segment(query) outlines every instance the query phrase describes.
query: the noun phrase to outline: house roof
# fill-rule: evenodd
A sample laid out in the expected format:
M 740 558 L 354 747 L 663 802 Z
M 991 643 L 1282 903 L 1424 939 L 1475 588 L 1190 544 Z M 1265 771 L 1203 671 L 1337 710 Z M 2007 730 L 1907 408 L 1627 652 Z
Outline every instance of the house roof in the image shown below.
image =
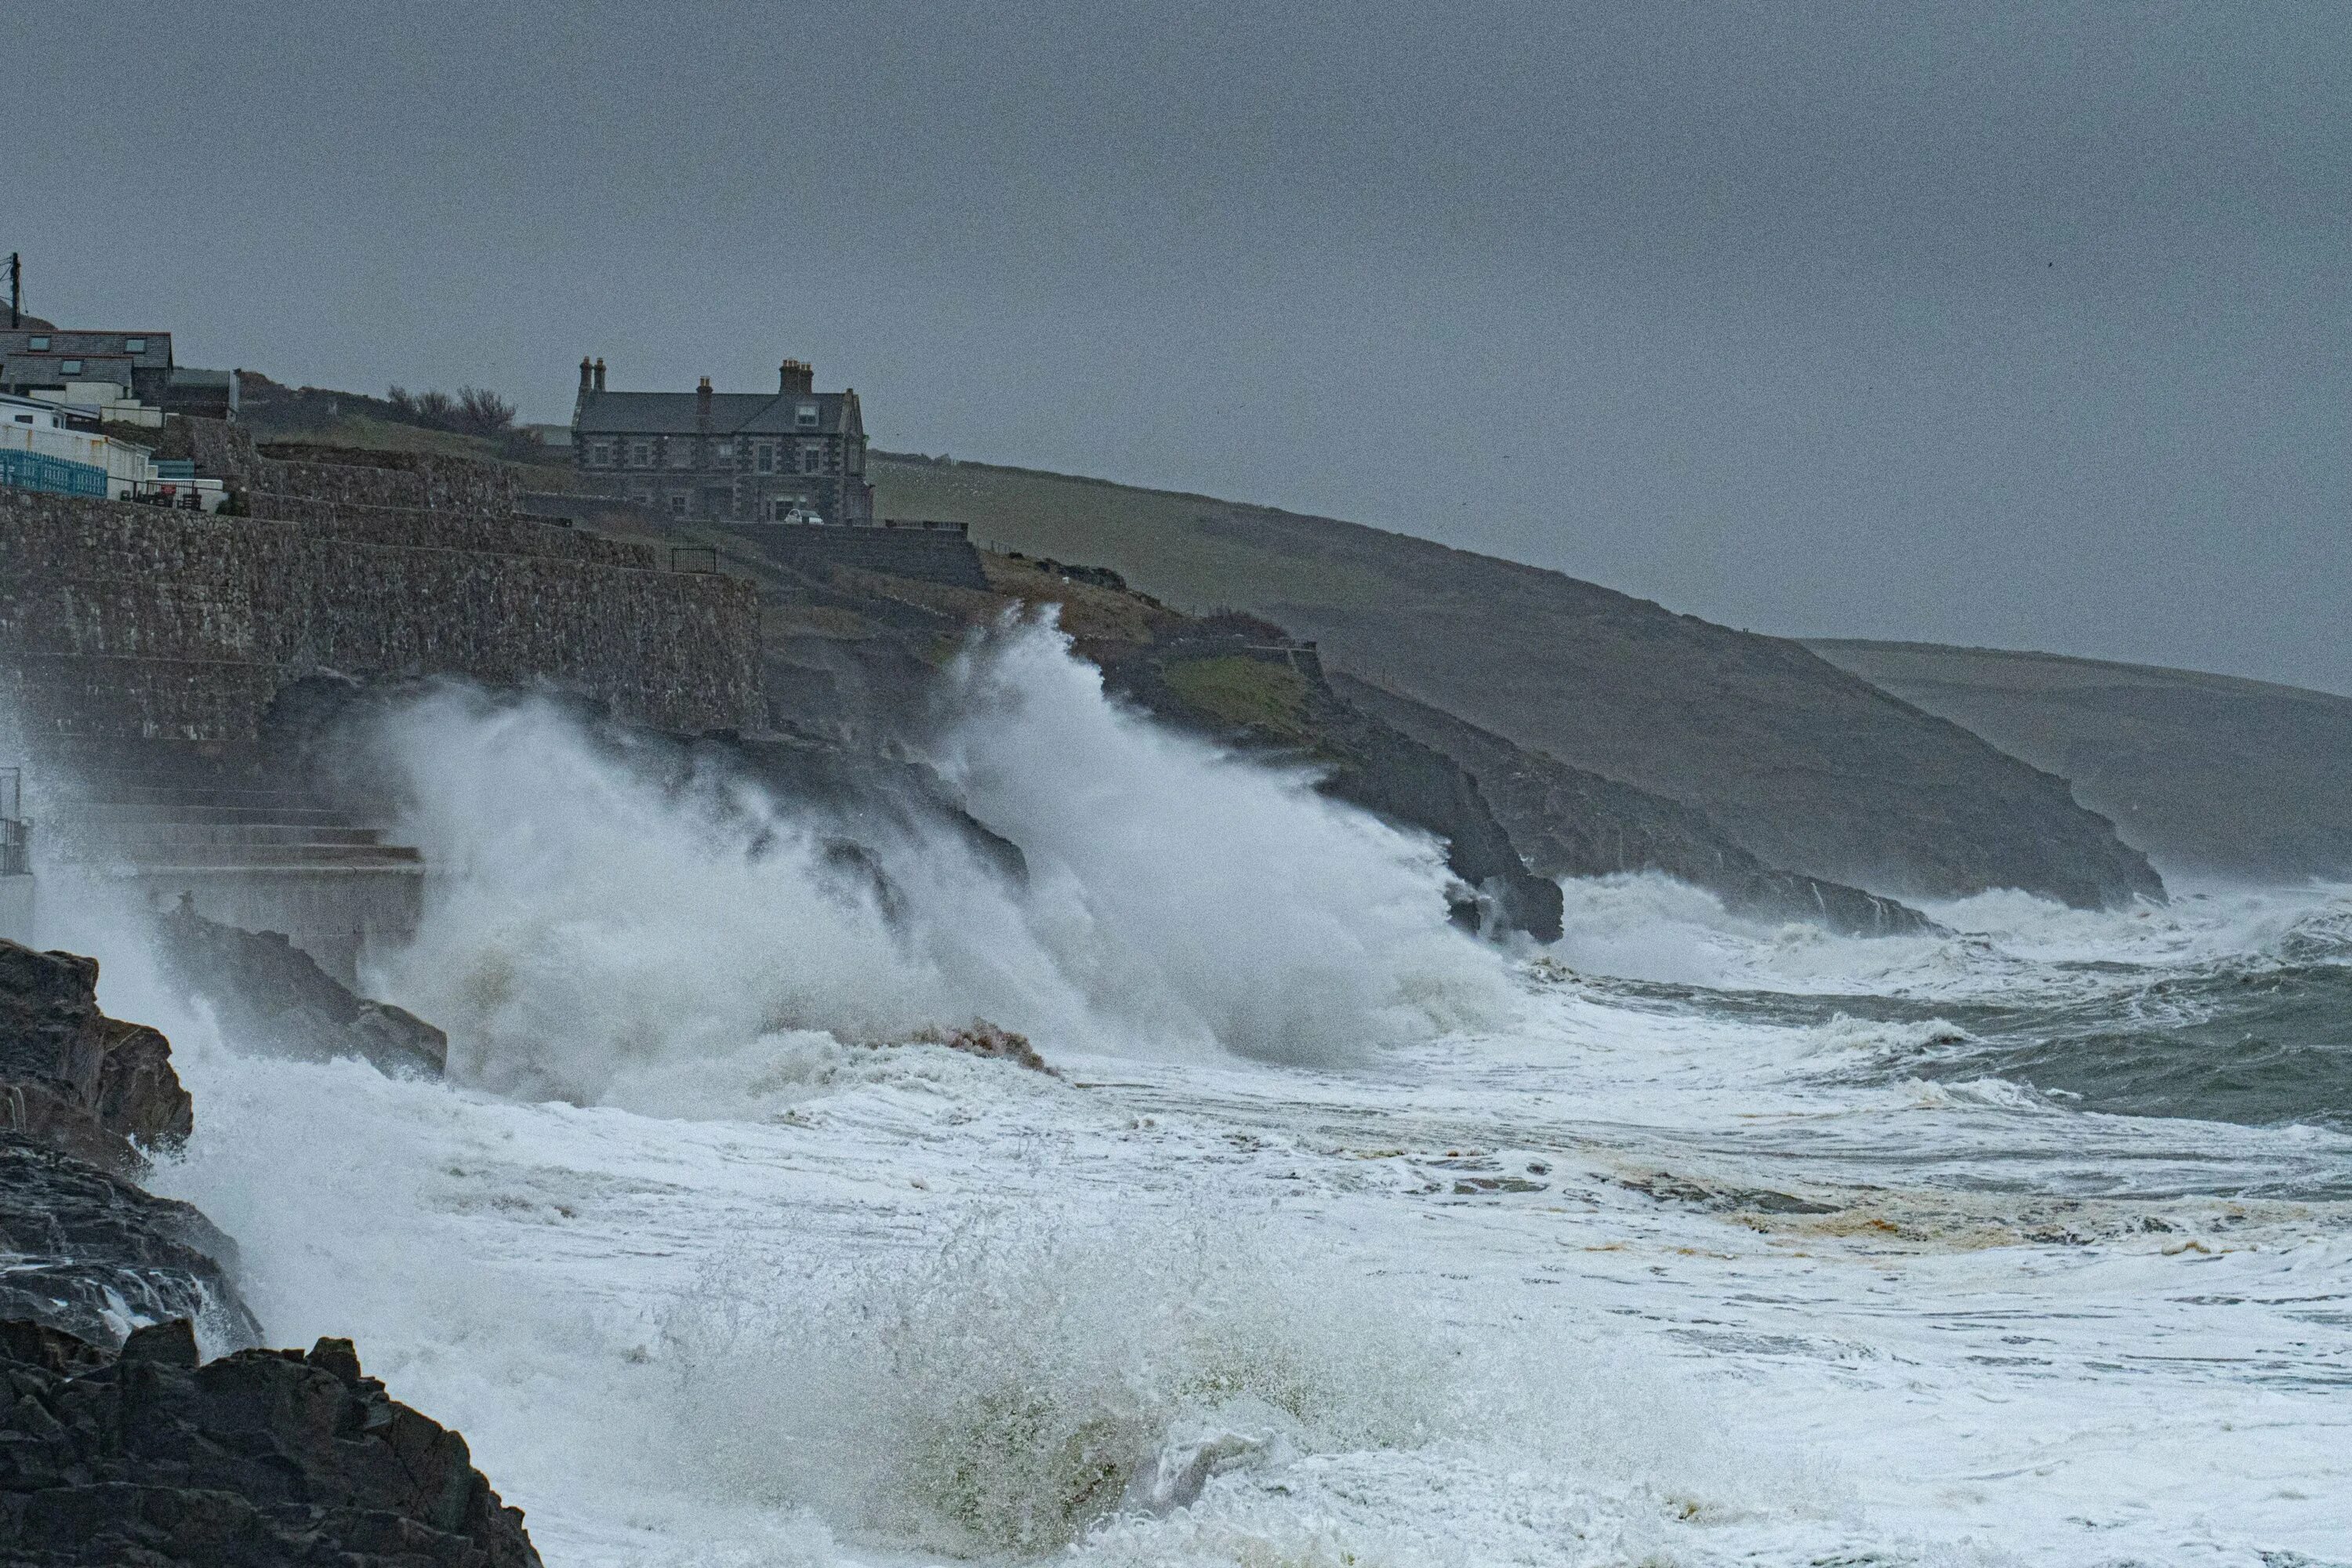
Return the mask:
M 59 358 L 108 358 L 126 356 L 140 369 L 166 369 L 173 365 L 171 334 L 165 331 L 92 331 L 25 328 L 14 331 L 0 330 L 0 355 L 13 363 L 19 356 L 37 354 Z M 125 347 L 128 340 L 144 340 L 142 348 L 135 352 Z M 46 349 L 35 350 L 30 342 L 37 337 L 48 340 Z
M 713 434 L 795 435 L 843 433 L 851 395 L 841 393 L 713 394 L 710 399 L 710 428 Z M 593 392 L 582 394 L 573 426 L 580 433 L 604 435 L 693 435 L 698 431 L 698 393 Z M 818 408 L 817 423 L 814 427 L 797 424 L 798 407 L 813 404 Z

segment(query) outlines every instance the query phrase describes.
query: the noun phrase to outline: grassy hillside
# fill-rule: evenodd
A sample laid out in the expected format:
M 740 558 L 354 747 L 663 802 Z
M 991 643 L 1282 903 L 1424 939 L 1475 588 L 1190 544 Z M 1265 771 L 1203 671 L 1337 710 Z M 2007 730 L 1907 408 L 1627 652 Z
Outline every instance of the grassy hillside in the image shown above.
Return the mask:
M 2044 655 L 1905 643 L 1816 641 L 1807 644 L 1822 657 L 1929 711 L 1966 725 L 2011 753 L 2074 780 L 2078 799 L 2116 821 L 2124 837 L 2170 870 L 2205 875 L 2352 877 L 2352 700 L 2310 690 L 2204 673 Z
M 1191 610 L 1236 607 L 1319 640 L 1328 664 L 1564 762 L 1696 806 L 1768 864 L 1900 897 L 1937 897 L 2015 885 L 2091 904 L 2158 889 L 2153 872 L 2097 817 L 2075 805 L 2063 781 L 2026 766 L 1966 731 L 1881 691 L 1793 642 L 1733 631 L 1563 575 L 1338 521 L 1029 470 L 887 457 L 870 465 L 883 515 L 960 520 L 1003 548 L 1114 567 L 1138 588 Z

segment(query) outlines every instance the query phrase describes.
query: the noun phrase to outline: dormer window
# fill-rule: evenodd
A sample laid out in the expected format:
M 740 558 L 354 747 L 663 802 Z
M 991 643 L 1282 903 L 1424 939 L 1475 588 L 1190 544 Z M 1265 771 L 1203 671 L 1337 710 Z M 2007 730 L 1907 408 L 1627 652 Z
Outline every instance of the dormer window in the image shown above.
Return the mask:
M 129 353 L 143 353 L 147 346 L 147 340 L 143 337 L 129 337 L 124 340 L 124 351 Z
M 819 423 L 819 406 L 813 403 L 803 403 L 798 405 L 796 411 L 796 426 L 802 428 L 816 428 Z
M 51 348 L 51 338 L 46 335 L 35 335 L 28 339 L 27 346 L 28 352 L 47 353 Z

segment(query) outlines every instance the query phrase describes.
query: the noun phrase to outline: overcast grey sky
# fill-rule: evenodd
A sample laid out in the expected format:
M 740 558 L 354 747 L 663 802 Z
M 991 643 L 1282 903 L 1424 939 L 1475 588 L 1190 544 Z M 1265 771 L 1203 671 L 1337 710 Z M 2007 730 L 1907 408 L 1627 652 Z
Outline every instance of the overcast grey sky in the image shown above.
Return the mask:
M 478 381 L 561 420 L 583 353 L 603 354 L 617 386 L 761 388 L 787 353 L 859 389 L 877 444 L 1210 492 L 1358 520 L 1537 563 L 1758 631 L 1935 639 L 2187 665 L 2352 691 L 2352 5 L 137 5 L 7 6 L 9 128 L 0 138 L 0 247 L 26 251 L 29 304 L 67 323 L 173 329 L 183 361 L 362 390 Z

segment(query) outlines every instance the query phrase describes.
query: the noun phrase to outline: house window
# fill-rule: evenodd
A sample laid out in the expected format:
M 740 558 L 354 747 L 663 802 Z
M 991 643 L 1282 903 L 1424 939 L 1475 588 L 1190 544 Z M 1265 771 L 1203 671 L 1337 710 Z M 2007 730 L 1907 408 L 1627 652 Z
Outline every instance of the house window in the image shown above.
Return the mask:
M 766 474 L 774 472 L 774 448 L 772 443 L 763 441 L 756 444 L 754 450 L 754 467 L 758 473 Z
M 50 351 L 51 340 L 47 335 L 36 335 L 29 338 L 27 343 L 28 352 L 45 353 Z
M 688 496 L 684 491 L 674 491 L 668 497 L 669 509 L 673 515 L 683 516 L 688 512 Z
M 672 437 L 667 445 L 670 466 L 678 468 L 686 468 L 693 466 L 693 442 L 690 438 Z
M 653 463 L 653 446 L 651 438 L 632 438 L 628 444 L 628 461 L 630 466 L 635 468 L 650 467 Z
M 808 443 L 803 446 L 802 453 L 802 471 L 805 474 L 814 474 L 822 471 L 824 465 L 824 453 L 822 446 L 816 443 Z
M 124 351 L 129 353 L 144 353 L 148 341 L 142 337 L 129 337 L 124 340 Z
M 734 459 L 734 446 L 732 440 L 719 440 L 714 443 L 712 456 L 714 463 L 721 465 L 731 465 Z
M 613 460 L 613 443 L 609 440 L 596 440 L 589 443 L 586 448 L 588 466 L 601 468 L 610 467 Z
M 817 405 L 813 403 L 803 403 L 796 407 L 796 426 L 803 428 L 815 428 L 819 422 L 819 409 Z
M 79 374 L 83 373 L 84 362 L 78 359 L 70 359 L 60 362 L 60 374 L 68 375 Z

